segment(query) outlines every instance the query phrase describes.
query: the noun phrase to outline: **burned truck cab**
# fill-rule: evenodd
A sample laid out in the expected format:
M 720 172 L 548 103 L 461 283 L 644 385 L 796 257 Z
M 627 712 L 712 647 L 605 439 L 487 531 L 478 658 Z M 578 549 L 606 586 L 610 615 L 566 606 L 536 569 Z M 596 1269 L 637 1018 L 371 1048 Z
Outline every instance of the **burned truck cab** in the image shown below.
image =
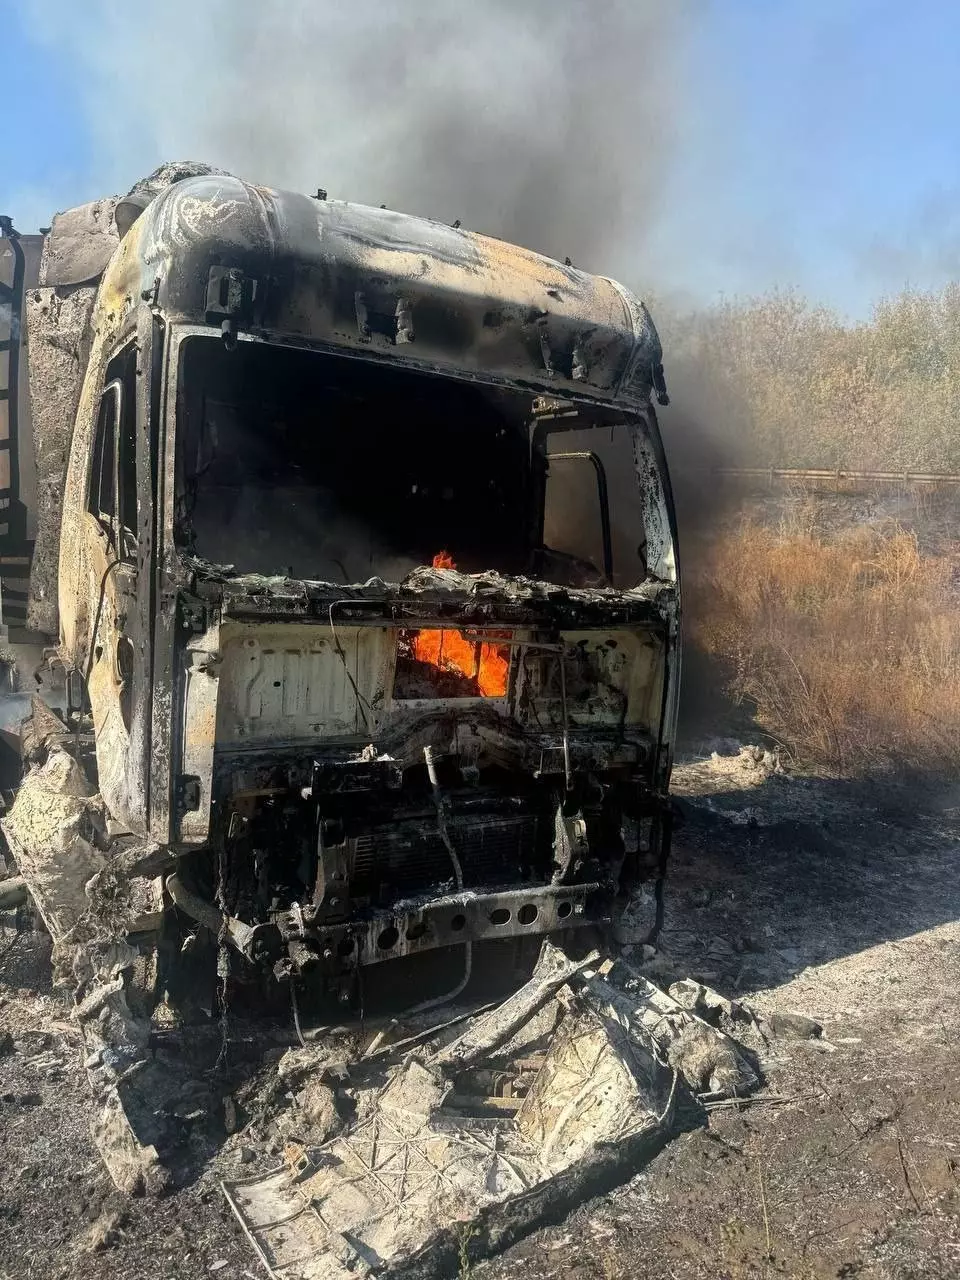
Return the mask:
M 364 967 L 447 946 L 470 945 L 610 921 L 637 882 L 661 878 L 669 840 L 669 784 L 679 677 L 679 589 L 673 504 L 652 400 L 666 401 L 659 338 L 645 307 L 618 284 L 481 235 L 393 212 L 255 187 L 211 173 L 173 183 L 132 216 L 101 282 L 63 501 L 59 575 L 61 653 L 94 729 L 100 792 L 116 823 L 169 853 L 164 889 L 177 912 L 227 941 L 254 968 L 348 994 Z

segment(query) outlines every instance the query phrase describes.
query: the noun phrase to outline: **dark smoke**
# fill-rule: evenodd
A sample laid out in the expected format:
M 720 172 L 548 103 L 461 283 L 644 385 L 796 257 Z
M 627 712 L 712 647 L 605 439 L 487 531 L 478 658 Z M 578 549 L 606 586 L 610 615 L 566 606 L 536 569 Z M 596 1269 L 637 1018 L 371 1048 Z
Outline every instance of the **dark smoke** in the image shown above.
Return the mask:
M 519 6 L 509 0 L 492 0 L 465 23 L 450 23 L 446 5 L 432 5 L 411 38 L 392 31 L 361 55 L 360 64 L 379 63 L 384 75 L 378 113 L 389 121 L 387 145 L 380 145 L 376 169 L 383 200 L 445 220 L 461 217 L 466 225 L 561 257 L 568 255 L 589 270 L 636 271 L 673 148 L 673 123 L 680 108 L 674 82 L 683 35 L 680 23 L 661 4 L 632 0 L 605 0 L 589 5 L 533 0 Z M 435 49 L 425 66 L 421 56 L 410 57 L 411 44 L 418 54 Z M 400 120 L 390 120 L 399 88 Z
M 107 0 L 21 0 L 36 30 L 87 69 L 82 78 L 99 149 L 97 189 L 77 194 L 78 199 L 125 188 L 164 159 L 190 157 L 223 167 L 254 181 L 308 191 L 324 186 L 334 197 L 376 203 L 465 225 L 643 285 L 644 245 L 669 176 L 688 100 L 684 60 L 702 3 L 663 4 L 661 0 L 481 0 L 473 5 L 452 0 L 296 0 L 264 5 L 261 0 L 169 0 L 158 6 L 132 6 Z
M 670 472 L 682 548 L 714 528 L 740 505 L 740 494 L 734 482 L 721 478 L 720 469 L 750 466 L 753 461 L 749 451 L 750 439 L 746 427 L 750 419 L 732 364 L 725 376 L 712 365 L 708 371 L 698 357 L 696 343 L 691 341 L 689 330 L 695 325 L 695 319 L 676 317 L 666 306 L 660 322 L 671 403 L 658 413 Z
M 377 204 L 462 224 L 617 277 L 640 294 L 670 291 L 669 268 L 654 260 L 649 240 L 657 223 L 669 215 L 667 192 L 692 105 L 703 97 L 693 78 L 691 51 L 707 6 L 700 0 L 480 0 L 473 4 L 449 0 L 291 0 L 266 5 L 260 0 L 165 0 L 161 5 L 133 6 L 113 0 L 20 0 L 36 31 L 78 62 L 96 138 L 99 169 L 89 190 L 75 192 L 74 201 L 123 190 L 164 159 L 199 159 L 258 182 Z M 703 518 L 715 489 L 698 490 L 704 467 L 722 456 L 723 439 L 701 426 L 710 419 L 710 395 L 670 353 L 669 327 L 663 325 L 673 406 L 661 415 L 685 519 Z

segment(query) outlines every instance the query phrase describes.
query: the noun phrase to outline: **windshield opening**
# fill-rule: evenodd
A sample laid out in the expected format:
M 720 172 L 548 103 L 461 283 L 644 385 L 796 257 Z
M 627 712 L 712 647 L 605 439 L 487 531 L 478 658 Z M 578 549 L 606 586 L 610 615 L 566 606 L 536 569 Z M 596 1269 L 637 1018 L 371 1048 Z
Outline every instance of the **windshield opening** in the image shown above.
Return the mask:
M 645 514 L 634 454 L 633 426 L 624 420 L 590 427 L 544 429 L 542 437 L 547 467 L 544 495 L 543 544 L 546 550 L 543 576 L 572 585 L 609 585 L 628 590 L 647 578 Z
M 359 582 L 375 576 L 394 581 L 445 552 L 462 571 L 522 572 L 529 558 L 532 531 L 528 431 L 530 396 L 297 349 L 241 341 L 231 352 L 220 341 L 197 337 L 184 342 L 179 384 L 177 542 L 194 554 L 244 573 L 277 574 L 336 582 Z
M 217 337 L 189 337 L 182 346 L 178 386 L 176 540 L 182 549 L 233 571 L 344 583 L 400 580 L 417 566 L 454 567 L 464 572 L 528 573 L 563 585 L 632 587 L 646 577 L 644 514 L 633 449 L 634 428 L 619 414 L 590 410 L 562 426 L 534 425 L 532 396 L 378 364 L 246 340 L 229 351 Z

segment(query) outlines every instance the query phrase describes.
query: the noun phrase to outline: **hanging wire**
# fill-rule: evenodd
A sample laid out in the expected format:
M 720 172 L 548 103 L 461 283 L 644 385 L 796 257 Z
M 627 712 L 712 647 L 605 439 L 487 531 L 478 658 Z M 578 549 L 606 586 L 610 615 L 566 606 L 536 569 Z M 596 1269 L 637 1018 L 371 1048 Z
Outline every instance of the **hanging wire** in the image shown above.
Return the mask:
M 226 1062 L 228 1051 L 229 1036 L 228 1013 L 228 983 L 230 960 L 227 931 L 226 876 L 226 843 L 221 839 L 218 843 L 218 878 L 216 895 L 221 917 L 217 938 L 217 972 L 220 1012 L 221 1047 L 215 1065 L 215 1069 Z
M 333 618 L 334 608 L 354 602 L 350 600 L 338 600 L 331 602 L 328 612 L 328 620 L 335 651 L 343 666 L 347 678 L 355 697 L 358 708 L 363 714 L 366 721 L 367 730 L 372 732 L 375 726 L 373 707 L 360 690 L 349 667 L 346 654 L 340 642 Z
M 307 1046 L 303 1034 L 300 1019 L 296 991 L 295 982 L 291 979 L 290 987 L 293 1021 L 298 1041 L 301 1047 L 306 1048 Z

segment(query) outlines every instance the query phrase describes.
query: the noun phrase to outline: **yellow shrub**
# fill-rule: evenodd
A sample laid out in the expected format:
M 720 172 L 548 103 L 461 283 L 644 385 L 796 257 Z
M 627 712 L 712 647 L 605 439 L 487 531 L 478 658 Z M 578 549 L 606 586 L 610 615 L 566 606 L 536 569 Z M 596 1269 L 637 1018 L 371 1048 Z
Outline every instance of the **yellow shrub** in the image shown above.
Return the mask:
M 926 768 L 955 768 L 960 759 L 960 628 L 953 580 L 960 552 L 925 556 L 914 534 L 897 527 L 884 531 L 856 529 L 831 541 L 806 532 L 776 531 L 750 522 L 685 547 L 687 637 L 700 648 L 731 665 L 734 695 L 755 704 L 759 722 L 800 757 L 844 773 L 891 762 Z

